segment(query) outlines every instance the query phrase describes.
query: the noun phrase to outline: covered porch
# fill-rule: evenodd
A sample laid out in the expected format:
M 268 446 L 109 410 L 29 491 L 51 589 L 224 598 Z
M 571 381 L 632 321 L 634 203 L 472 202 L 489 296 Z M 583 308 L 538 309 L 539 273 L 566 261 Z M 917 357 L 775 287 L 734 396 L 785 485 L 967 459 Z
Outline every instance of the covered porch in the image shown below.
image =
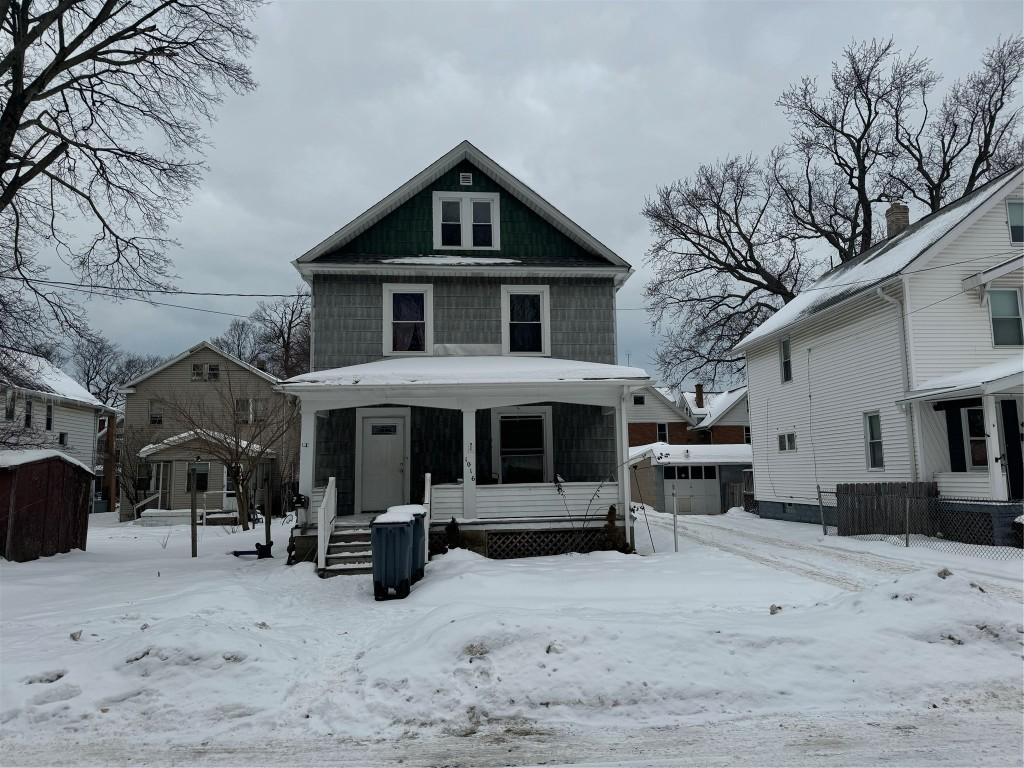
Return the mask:
M 395 504 L 420 503 L 429 492 L 431 517 L 437 524 L 455 519 L 465 529 L 539 529 L 604 524 L 611 506 L 629 538 L 628 507 L 626 406 L 633 390 L 650 382 L 643 370 L 621 366 L 544 358 L 452 357 L 398 358 L 302 375 L 283 385 L 301 400 L 300 492 L 312 500 L 300 525 L 317 526 L 316 513 L 331 478 L 335 479 L 337 516 L 375 513 Z
M 941 496 L 999 501 L 1024 499 L 1024 466 L 1021 447 L 1022 422 L 1024 412 L 1024 362 L 1018 357 L 1004 362 L 968 370 L 926 382 L 898 403 L 903 407 L 911 409 L 916 432 L 917 460 L 922 479 L 936 481 Z

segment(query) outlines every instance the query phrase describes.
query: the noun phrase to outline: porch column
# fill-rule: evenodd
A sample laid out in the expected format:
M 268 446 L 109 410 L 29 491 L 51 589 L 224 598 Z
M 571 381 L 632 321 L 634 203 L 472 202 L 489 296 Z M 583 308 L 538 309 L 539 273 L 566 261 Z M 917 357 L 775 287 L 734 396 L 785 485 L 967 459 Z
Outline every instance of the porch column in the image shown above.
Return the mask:
M 307 497 L 311 508 L 313 495 L 315 462 L 315 436 L 316 412 L 309 403 L 300 402 L 301 422 L 299 460 L 299 493 Z M 315 518 L 313 509 L 309 508 L 303 514 L 302 524 L 311 524 Z
M 476 408 L 462 408 L 463 423 L 462 427 L 463 441 L 463 466 L 462 470 L 463 484 L 463 518 L 476 518 Z
M 1004 453 L 1000 447 L 999 422 L 997 414 L 996 401 L 994 395 L 983 395 L 982 400 L 988 461 L 990 495 L 993 500 L 1004 500 L 1008 499 L 1006 476 L 1004 472 L 1005 458 Z M 1003 460 L 996 461 L 997 456 Z
M 633 532 L 630 514 L 631 497 L 630 480 L 628 422 L 628 399 L 630 395 L 629 387 L 623 387 L 615 413 L 619 447 L 619 494 L 620 502 L 623 512 L 627 544 L 633 544 Z

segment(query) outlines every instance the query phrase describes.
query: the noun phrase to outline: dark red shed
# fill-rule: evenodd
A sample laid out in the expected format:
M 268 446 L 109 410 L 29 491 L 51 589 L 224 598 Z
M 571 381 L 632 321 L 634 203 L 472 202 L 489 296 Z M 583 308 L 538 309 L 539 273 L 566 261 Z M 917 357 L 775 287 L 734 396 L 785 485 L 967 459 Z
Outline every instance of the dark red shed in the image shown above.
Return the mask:
M 12 561 L 22 562 L 75 549 L 85 550 L 93 473 L 83 464 L 58 450 L 0 450 L 0 556 Z

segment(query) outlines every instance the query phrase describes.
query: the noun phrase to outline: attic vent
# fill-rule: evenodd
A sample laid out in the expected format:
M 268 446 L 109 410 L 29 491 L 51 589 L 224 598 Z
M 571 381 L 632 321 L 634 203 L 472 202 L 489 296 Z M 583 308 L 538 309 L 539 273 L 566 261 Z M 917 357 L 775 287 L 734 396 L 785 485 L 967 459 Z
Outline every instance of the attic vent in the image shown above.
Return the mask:
M 459 173 L 459 181 L 460 185 L 465 186 L 469 186 L 473 184 L 473 178 L 472 173 Z

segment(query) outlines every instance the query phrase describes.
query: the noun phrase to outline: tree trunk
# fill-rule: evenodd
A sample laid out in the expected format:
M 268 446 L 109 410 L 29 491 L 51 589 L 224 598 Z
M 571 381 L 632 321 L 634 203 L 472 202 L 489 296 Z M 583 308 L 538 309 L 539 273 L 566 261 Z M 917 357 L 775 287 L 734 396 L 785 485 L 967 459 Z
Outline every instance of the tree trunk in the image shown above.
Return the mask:
M 248 483 L 243 481 L 239 478 L 235 480 L 236 496 L 236 504 L 239 522 L 243 531 L 249 531 L 249 510 Z

